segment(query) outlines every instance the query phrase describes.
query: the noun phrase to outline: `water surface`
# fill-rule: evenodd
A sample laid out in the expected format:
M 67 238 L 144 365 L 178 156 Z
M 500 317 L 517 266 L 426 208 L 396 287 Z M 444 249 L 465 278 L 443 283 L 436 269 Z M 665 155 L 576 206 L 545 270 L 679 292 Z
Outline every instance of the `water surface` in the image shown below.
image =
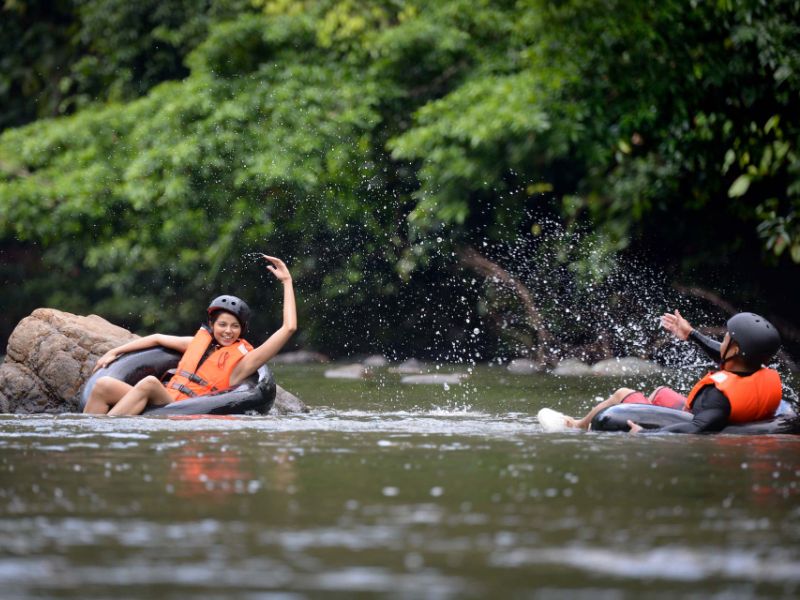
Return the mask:
M 611 391 L 620 381 L 511 376 L 500 369 L 479 368 L 463 386 L 405 386 L 384 370 L 368 381 L 324 380 L 321 367 L 280 367 L 277 379 L 316 408 L 309 415 L 223 418 L 96 418 L 79 415 L 0 416 L 0 584 L 4 598 L 183 598 L 194 595 L 210 598 L 336 597 L 462 598 L 481 597 L 559 598 L 796 597 L 800 591 L 800 438 L 792 436 L 654 436 L 634 438 L 623 434 L 541 433 L 534 415 L 543 405 L 581 413 L 598 395 Z

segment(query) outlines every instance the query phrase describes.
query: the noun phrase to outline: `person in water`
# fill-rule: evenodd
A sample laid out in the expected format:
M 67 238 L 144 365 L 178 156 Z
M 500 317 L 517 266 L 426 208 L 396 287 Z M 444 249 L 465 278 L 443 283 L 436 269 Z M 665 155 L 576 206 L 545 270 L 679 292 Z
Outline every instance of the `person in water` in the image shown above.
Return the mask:
M 201 327 L 194 336 L 185 337 L 157 334 L 150 335 L 122 345 L 109 351 L 97 361 L 94 370 L 104 368 L 125 353 L 160 346 L 181 352 L 182 356 L 174 376 L 165 386 L 155 375 L 146 377 L 133 386 L 112 377 L 100 377 L 95 384 L 84 409 L 85 414 L 134 415 L 141 414 L 147 405 L 161 406 L 192 397 L 238 385 L 276 355 L 296 331 L 297 323 L 295 299 L 291 274 L 282 260 L 271 256 L 262 255 L 270 264 L 266 267 L 284 286 L 283 325 L 256 349 L 244 340 L 251 311 L 244 301 L 234 296 L 225 295 L 215 298 L 208 307 L 208 325 Z
M 782 384 L 778 371 L 762 366 L 775 356 L 781 344 L 779 333 L 769 321 L 753 313 L 738 313 L 727 321 L 727 331 L 721 344 L 696 331 L 677 309 L 661 317 L 661 326 L 681 340 L 691 340 L 718 364 L 720 369 L 708 373 L 694 385 L 687 398 L 666 387 L 659 387 L 648 397 L 632 389 L 622 388 L 600 403 L 582 418 L 564 417 L 567 427 L 588 429 L 595 415 L 606 408 L 621 403 L 647 404 L 689 411 L 693 416 L 692 421 L 645 431 L 688 433 L 717 432 L 730 423 L 746 423 L 772 418 L 782 399 Z M 630 433 L 639 433 L 644 428 L 629 420 Z

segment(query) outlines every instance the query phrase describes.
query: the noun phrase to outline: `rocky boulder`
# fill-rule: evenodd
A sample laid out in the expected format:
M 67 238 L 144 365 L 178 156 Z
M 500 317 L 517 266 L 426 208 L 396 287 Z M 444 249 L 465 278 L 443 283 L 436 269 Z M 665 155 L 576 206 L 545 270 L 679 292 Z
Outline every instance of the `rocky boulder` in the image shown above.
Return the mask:
M 271 415 L 285 415 L 295 413 L 306 413 L 310 412 L 308 406 L 299 398 L 281 387 L 277 385 L 275 401 L 270 411 Z
M 0 368 L 0 409 L 4 412 L 23 413 L 58 412 L 75 412 L 78 406 L 80 389 L 88 378 L 97 359 L 108 350 L 136 338 L 134 334 L 97 316 L 79 316 L 57 310 L 44 308 L 36 310 L 18 324 L 9 338 L 6 360 Z
M 335 368 L 326 370 L 324 376 L 331 379 L 339 379 L 358 380 L 365 379 L 368 375 L 369 371 L 364 365 L 355 363 L 357 364 L 342 365 Z
M 138 336 L 95 315 L 81 316 L 43 307 L 35 311 L 19 323 L 10 336 L 5 360 L 0 367 L 0 412 L 25 414 L 46 412 L 51 413 L 77 412 L 81 388 L 89 377 L 98 358 L 110 349 L 137 338 Z M 308 410 L 302 402 L 279 387 L 273 411 L 278 414 Z
M 406 374 L 420 374 L 425 372 L 427 368 L 426 365 L 417 359 L 413 358 L 409 358 L 398 365 L 388 369 L 390 373 L 405 375 Z
M 557 366 L 553 369 L 552 374 L 559 376 L 580 376 L 591 375 L 593 372 L 591 366 L 578 359 L 572 358 L 568 358 L 559 362 Z
M 300 351 L 284 352 L 279 354 L 273 358 L 270 362 L 272 364 L 301 365 L 305 364 L 326 363 L 330 362 L 329 357 L 323 354 L 317 352 L 304 350 L 298 350 Z
M 363 360 L 362 363 L 365 367 L 370 368 L 380 368 L 388 366 L 389 362 L 385 356 L 381 355 L 370 355 Z
M 406 375 L 401 378 L 401 383 L 406 384 L 429 384 L 448 385 L 453 384 L 458 385 L 470 376 L 466 373 L 435 373 L 431 374 L 418 374 Z
M 507 365 L 507 369 L 510 373 L 523 375 L 539 373 L 542 369 L 540 365 L 530 359 L 518 358 L 513 360 Z

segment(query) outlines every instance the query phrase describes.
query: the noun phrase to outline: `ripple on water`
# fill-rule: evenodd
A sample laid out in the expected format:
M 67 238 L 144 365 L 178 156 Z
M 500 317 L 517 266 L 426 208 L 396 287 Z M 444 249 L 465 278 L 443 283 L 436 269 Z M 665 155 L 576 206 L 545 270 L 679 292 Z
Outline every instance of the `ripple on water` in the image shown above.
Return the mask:
M 793 583 L 800 582 L 800 562 L 779 555 L 771 556 L 760 556 L 741 550 L 722 550 L 716 547 L 705 550 L 697 548 L 667 547 L 633 552 L 625 552 L 613 549 L 577 546 L 562 548 L 517 548 L 495 551 L 489 560 L 496 566 L 517 568 L 536 565 L 556 565 L 623 578 L 686 581 L 698 581 L 713 577 L 723 577 L 727 579 L 764 582 Z
M 405 411 L 366 411 L 360 410 L 340 411 L 321 409 L 310 414 L 283 416 L 233 416 L 222 419 L 205 416 L 193 418 L 153 417 L 100 418 L 81 415 L 37 416 L 16 416 L 0 418 L 0 447 L 12 445 L 25 439 L 24 444 L 29 447 L 31 438 L 63 438 L 68 432 L 70 440 L 95 441 L 98 436 L 129 444 L 148 439 L 156 432 L 240 431 L 271 432 L 311 432 L 440 434 L 497 438 L 522 437 L 540 433 L 540 429 L 534 417 L 516 413 L 496 414 L 466 410 L 447 410 L 438 408 L 433 410 Z
M 464 579 L 423 568 L 424 560 L 421 554 L 405 552 L 403 537 L 397 527 L 384 525 L 360 526 L 346 530 L 337 527 L 313 528 L 304 530 L 268 529 L 256 535 L 260 547 L 275 547 L 278 551 L 274 556 L 235 556 L 218 544 L 223 540 L 242 538 L 251 533 L 251 523 L 208 519 L 169 524 L 139 520 L 26 518 L 0 521 L 0 533 L 16 542 L 6 550 L 18 555 L 38 553 L 39 557 L 3 559 L 0 563 L 0 583 L 5 591 L 62 590 L 75 586 L 139 586 L 158 585 L 202 587 L 207 590 L 224 589 L 227 593 L 257 589 L 392 593 L 400 592 L 411 597 L 452 597 L 466 590 Z M 322 547 L 356 552 L 378 549 L 403 553 L 407 573 L 386 567 L 321 565 L 316 560 L 309 563 L 309 571 L 298 569 L 297 561 L 303 562 Z M 110 543 L 138 551 L 131 555 L 119 554 L 117 563 L 100 566 L 66 562 L 56 554 L 68 549 Z M 218 549 L 196 555 L 197 548 Z

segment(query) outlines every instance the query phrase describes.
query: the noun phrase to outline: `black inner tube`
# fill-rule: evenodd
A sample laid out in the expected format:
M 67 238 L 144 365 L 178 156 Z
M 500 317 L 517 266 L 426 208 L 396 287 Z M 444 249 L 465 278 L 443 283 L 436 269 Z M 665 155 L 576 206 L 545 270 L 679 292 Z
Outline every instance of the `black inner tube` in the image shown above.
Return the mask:
M 602 411 L 595 416 L 591 424 L 591 431 L 629 431 L 628 419 L 647 429 L 656 429 L 679 423 L 692 421 L 692 413 L 663 407 L 644 404 L 618 404 Z M 732 424 L 725 427 L 720 433 L 749 435 L 756 434 L 800 434 L 800 417 L 792 415 L 786 415 L 767 420 L 743 424 Z
M 175 402 L 165 406 L 147 406 L 143 414 L 158 415 L 236 414 L 256 413 L 267 414 L 274 403 L 276 391 L 276 385 L 270 369 L 265 364 L 258 371 L 234 388 Z M 94 373 L 86 383 L 82 391 L 79 408 L 82 413 L 94 385 L 100 377 L 109 376 L 133 385 L 147 376 L 154 376 L 163 381 L 168 377 L 168 371 L 176 367 L 181 357 L 180 353 L 160 347 L 124 354 L 108 366 Z

